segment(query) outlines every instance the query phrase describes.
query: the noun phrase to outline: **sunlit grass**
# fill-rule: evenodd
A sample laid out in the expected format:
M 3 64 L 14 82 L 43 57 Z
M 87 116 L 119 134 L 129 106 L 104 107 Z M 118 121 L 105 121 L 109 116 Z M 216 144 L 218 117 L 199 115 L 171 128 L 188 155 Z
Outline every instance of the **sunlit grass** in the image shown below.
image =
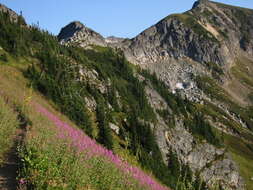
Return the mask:
M 253 182 L 251 179 L 253 176 L 253 148 L 252 150 L 248 147 L 251 146 L 252 148 L 252 144 L 248 144 L 248 145 L 241 140 L 236 137 L 231 136 L 229 135 L 225 135 L 225 142 L 227 146 L 229 151 L 231 154 L 233 159 L 237 164 L 239 166 L 240 172 L 245 181 L 247 186 L 247 190 L 253 190 Z
M 18 124 L 17 116 L 12 110 L 4 101 L 2 97 L 0 97 L 0 167 L 2 163 L 3 163 L 5 154 L 9 151 L 13 144 L 13 140 Z

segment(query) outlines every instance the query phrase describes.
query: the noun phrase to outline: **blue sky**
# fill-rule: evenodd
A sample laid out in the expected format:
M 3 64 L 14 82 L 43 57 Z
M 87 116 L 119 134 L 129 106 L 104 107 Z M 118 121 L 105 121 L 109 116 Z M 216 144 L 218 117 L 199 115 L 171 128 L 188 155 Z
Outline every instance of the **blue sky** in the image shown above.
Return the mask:
M 49 31 L 54 34 L 58 34 L 61 28 L 70 22 L 76 20 L 80 21 L 89 27 L 100 33 L 104 36 L 108 36 L 112 35 L 120 37 L 133 37 L 145 29 L 154 24 L 166 16 L 173 13 L 180 13 L 190 9 L 192 6 L 195 0 L 57 0 L 0 0 L 0 3 L 4 4 L 15 11 L 19 13 L 22 11 L 23 15 L 29 24 L 35 23 L 39 22 L 40 27 Z M 253 0 L 241 0 L 237 1 L 233 0 L 217 0 L 217 2 L 222 2 L 228 4 L 251 8 L 253 9 Z

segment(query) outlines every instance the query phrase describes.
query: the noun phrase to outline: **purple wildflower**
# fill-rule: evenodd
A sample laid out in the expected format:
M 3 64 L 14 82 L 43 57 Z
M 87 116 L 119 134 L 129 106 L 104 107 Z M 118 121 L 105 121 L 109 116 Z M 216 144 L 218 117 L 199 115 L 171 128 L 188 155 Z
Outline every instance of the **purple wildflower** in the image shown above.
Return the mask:
M 22 185 L 24 185 L 26 182 L 26 180 L 22 178 L 22 179 L 19 180 L 19 184 Z
M 126 162 L 123 161 L 116 155 L 111 151 L 96 143 L 96 141 L 87 136 L 84 132 L 79 129 L 77 129 L 60 120 L 59 118 L 42 106 L 36 103 L 35 104 L 37 111 L 44 115 L 56 125 L 58 133 L 58 137 L 62 139 L 67 139 L 71 140 L 71 145 L 75 147 L 81 152 L 86 152 L 86 156 L 87 158 L 91 158 L 94 156 L 101 156 L 108 159 L 110 161 L 116 165 L 119 169 L 125 173 L 130 175 L 134 178 L 139 181 L 139 183 L 148 187 L 153 190 L 167 190 L 169 189 L 165 187 L 160 184 L 151 177 L 138 168 L 130 165 Z

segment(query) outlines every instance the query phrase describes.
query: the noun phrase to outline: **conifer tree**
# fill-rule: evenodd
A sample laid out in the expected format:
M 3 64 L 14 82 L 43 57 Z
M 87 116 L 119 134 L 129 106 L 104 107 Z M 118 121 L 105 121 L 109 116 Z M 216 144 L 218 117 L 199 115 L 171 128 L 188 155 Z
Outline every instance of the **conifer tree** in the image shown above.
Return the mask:
M 98 142 L 99 142 L 109 149 L 113 149 L 113 139 L 110 128 L 109 129 L 109 124 L 106 115 L 106 111 L 104 103 L 103 103 L 101 99 L 98 103 L 96 112 L 97 114 L 98 128 L 99 126 Z

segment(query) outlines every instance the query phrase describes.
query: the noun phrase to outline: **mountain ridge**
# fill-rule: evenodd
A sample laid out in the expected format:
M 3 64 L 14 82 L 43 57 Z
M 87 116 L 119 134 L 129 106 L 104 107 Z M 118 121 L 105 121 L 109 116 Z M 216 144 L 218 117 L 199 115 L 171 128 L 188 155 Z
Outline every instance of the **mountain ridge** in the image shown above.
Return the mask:
M 229 69 L 233 67 L 237 57 L 252 56 L 253 41 L 248 39 L 252 30 L 247 29 L 253 26 L 249 19 L 246 19 L 248 24 L 237 27 L 235 23 L 243 23 L 241 16 L 245 18 L 244 14 L 252 15 L 253 10 L 235 7 L 222 4 L 210 1 L 196 1 L 192 9 L 182 14 L 174 14 L 164 18 L 156 24 L 148 28 L 132 39 L 126 39 L 116 43 L 104 45 L 119 48 L 123 50 L 128 60 L 133 63 L 157 73 L 158 76 L 163 75 L 164 70 L 156 70 L 156 62 L 166 62 L 174 64 L 189 59 L 188 61 L 202 63 L 198 67 L 193 69 L 195 73 L 206 73 L 210 72 L 224 84 L 229 80 Z M 182 77 L 176 76 L 167 79 L 163 77 L 161 79 L 168 83 L 172 91 L 176 89 L 176 85 Z M 162 64 L 158 63 L 159 67 L 163 67 L 168 64 Z M 181 68 L 187 70 L 191 69 L 188 64 L 187 68 Z M 228 33 L 227 25 L 232 29 Z M 234 11 L 238 17 L 232 16 Z M 174 75 L 170 71 L 169 75 Z

